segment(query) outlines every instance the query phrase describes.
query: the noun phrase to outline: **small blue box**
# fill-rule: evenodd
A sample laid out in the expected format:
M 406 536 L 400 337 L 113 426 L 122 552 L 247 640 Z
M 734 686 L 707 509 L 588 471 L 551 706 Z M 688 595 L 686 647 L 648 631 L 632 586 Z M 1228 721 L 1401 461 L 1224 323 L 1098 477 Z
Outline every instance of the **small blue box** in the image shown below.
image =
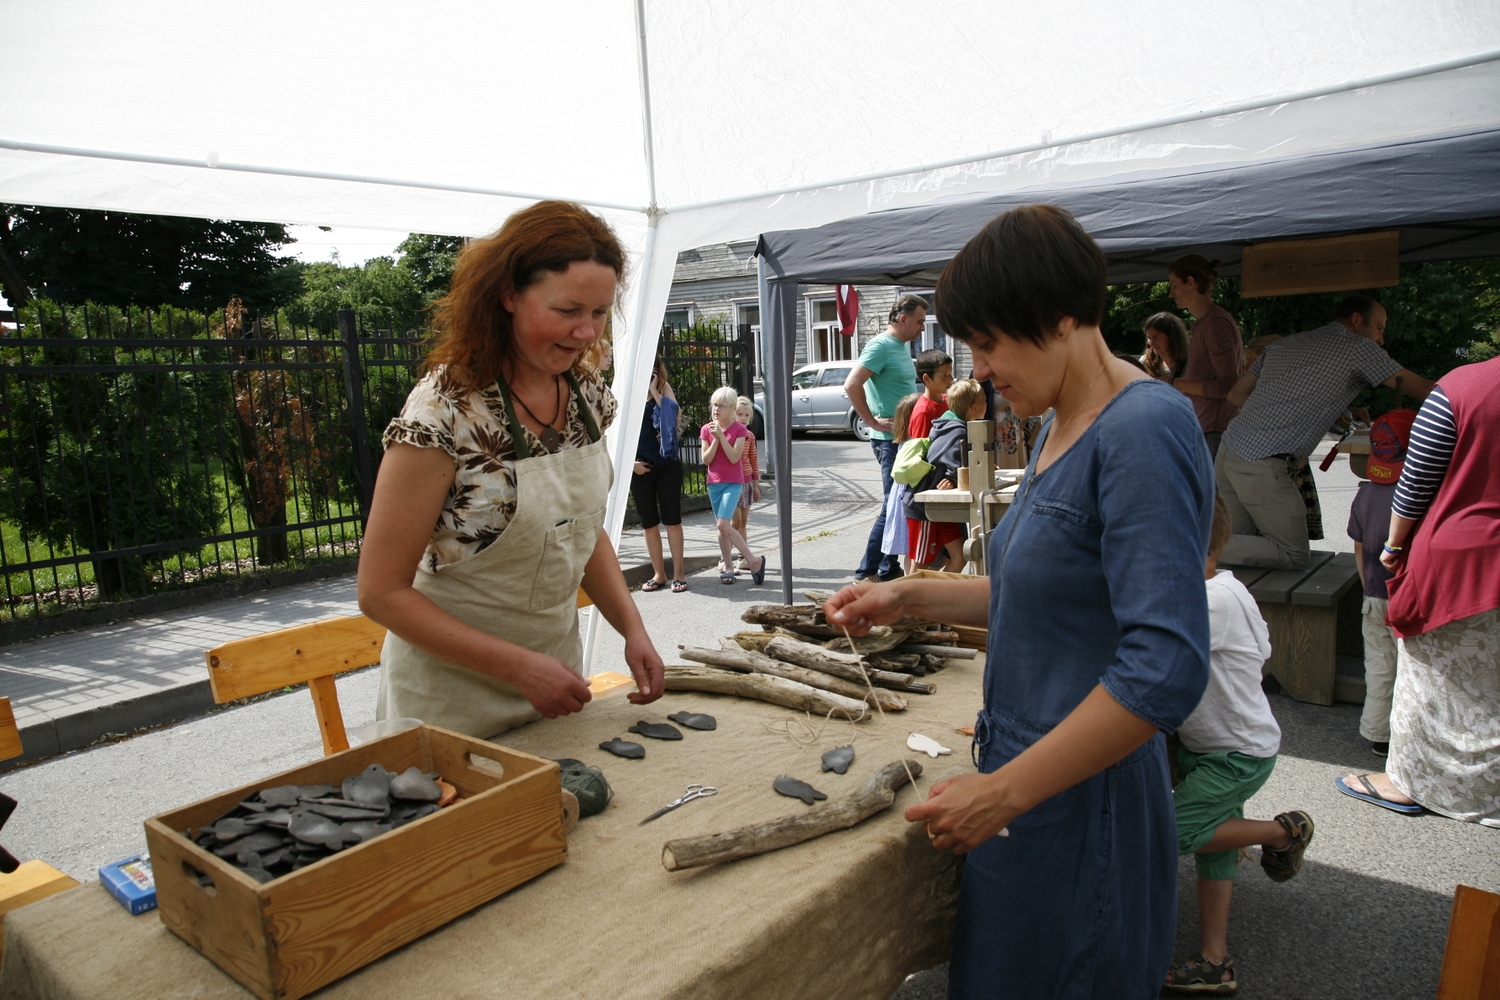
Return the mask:
M 148 855 L 139 855 L 102 867 L 99 872 L 101 883 L 133 916 L 157 908 L 157 898 L 151 862 Z

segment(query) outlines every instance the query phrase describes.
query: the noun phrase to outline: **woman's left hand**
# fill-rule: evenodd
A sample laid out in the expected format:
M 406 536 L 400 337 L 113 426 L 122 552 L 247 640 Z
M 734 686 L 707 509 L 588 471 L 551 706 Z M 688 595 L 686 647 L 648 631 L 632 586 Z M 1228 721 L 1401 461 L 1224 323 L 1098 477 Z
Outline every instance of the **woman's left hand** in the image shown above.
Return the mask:
M 1001 831 L 1021 811 L 1007 806 L 995 774 L 966 774 L 933 784 L 926 801 L 908 807 L 904 814 L 907 821 L 923 823 L 934 848 L 964 855 Z
M 625 640 L 625 660 L 637 685 L 637 691 L 628 694 L 628 700 L 635 704 L 646 704 L 659 699 L 664 693 L 664 666 L 662 660 L 648 636 L 642 634 Z

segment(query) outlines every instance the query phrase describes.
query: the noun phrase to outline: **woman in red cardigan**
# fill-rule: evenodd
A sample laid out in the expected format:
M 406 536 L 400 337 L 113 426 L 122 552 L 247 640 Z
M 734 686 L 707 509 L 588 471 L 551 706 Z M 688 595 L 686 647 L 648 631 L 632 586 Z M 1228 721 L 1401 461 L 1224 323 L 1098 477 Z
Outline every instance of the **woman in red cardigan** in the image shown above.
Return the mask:
M 1395 574 L 1389 582 L 1388 622 L 1399 637 L 1397 674 L 1391 718 L 1391 742 L 1387 773 L 1336 778 L 1338 789 L 1374 804 L 1406 813 L 1426 808 L 1451 818 L 1500 828 L 1500 461 L 1500 361 L 1499 357 L 1453 370 L 1432 390 L 1413 424 L 1410 445 L 1392 507 L 1391 526 L 1381 561 Z

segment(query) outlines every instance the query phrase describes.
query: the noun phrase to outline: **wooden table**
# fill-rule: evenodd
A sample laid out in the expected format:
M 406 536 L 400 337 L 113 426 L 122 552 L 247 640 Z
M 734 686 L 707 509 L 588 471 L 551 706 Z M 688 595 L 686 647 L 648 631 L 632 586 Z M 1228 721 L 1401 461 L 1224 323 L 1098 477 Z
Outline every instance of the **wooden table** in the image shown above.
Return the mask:
M 885 998 L 912 972 L 942 963 L 949 956 L 959 869 L 957 858 L 934 851 L 920 828 L 905 822 L 900 813 L 940 779 L 971 771 L 968 740 L 955 729 L 973 722 L 981 701 L 983 658 L 951 663 L 933 676 L 936 694 L 908 696 L 914 710 L 859 724 L 817 719 L 768 705 L 721 696 L 674 692 L 652 706 L 634 707 L 621 694 L 601 697 L 575 716 L 525 726 L 496 741 L 545 757 L 576 757 L 603 768 L 616 794 L 610 807 L 572 832 L 566 863 L 323 989 L 317 998 L 512 997 L 523 998 Z M 244 1000 L 248 992 L 165 928 L 154 912 L 132 918 L 95 882 L 9 913 L 0 997 Z M 764 856 L 671 874 L 661 864 L 662 844 L 671 839 L 725 831 L 815 807 L 775 794 L 770 785 L 778 773 L 800 777 L 834 798 L 853 791 L 870 773 L 901 757 L 922 761 L 917 793 L 901 790 L 893 808 L 855 827 Z M 625 732 L 637 720 L 659 721 L 678 710 L 709 712 L 719 719 L 717 732 L 686 732 L 681 742 L 658 742 Z M 689 781 L 716 785 L 721 791 L 641 827 L 637 821 L 678 796 Z M 852 741 L 857 755 L 847 776 L 819 772 L 820 753 Z M 904 748 L 909 731 L 924 732 L 955 751 L 934 761 Z M 621 760 L 595 748 L 615 735 L 647 744 L 645 760 Z M 802 747 L 791 736 L 817 734 Z
M 1337 445 L 1337 452 L 1349 455 L 1350 466 L 1355 475 L 1363 479 L 1368 479 L 1367 468 L 1371 448 L 1368 429 L 1354 431 Z

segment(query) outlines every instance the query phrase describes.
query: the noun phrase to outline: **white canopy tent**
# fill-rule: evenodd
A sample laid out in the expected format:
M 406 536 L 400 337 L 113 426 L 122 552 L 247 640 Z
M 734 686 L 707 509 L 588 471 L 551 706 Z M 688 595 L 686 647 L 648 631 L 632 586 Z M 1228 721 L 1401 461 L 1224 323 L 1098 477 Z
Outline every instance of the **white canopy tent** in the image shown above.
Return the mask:
M 1187 8 L 1167 0 L 1119 3 L 919 0 L 807 3 L 803 0 L 601 0 L 554 3 L 359 2 L 226 4 L 4 1 L 0 21 L 8 52 L 0 67 L 0 202 L 469 235 L 491 232 L 513 210 L 540 197 L 572 198 L 611 219 L 634 254 L 616 357 L 621 416 L 609 439 L 617 473 L 607 525 L 618 539 L 646 379 L 679 250 L 947 198 L 1103 179 L 1130 171 L 1278 158 L 1500 124 L 1500 7 L 1489 0 L 1244 0 Z

